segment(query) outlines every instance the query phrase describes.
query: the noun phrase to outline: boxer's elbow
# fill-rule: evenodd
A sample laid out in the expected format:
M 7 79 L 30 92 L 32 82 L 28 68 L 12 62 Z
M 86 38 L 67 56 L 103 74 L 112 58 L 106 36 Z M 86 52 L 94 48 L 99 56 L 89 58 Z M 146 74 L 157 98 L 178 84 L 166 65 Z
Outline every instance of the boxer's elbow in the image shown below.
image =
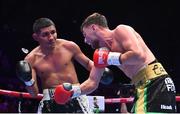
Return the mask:
M 87 67 L 88 65 L 87 69 L 88 67 L 88 71 L 91 71 L 92 67 L 93 69 L 94 63 L 92 60 L 89 60 Z
M 31 86 L 27 86 L 26 88 L 29 94 L 33 97 L 37 97 L 39 92 L 38 89 L 38 88 L 32 86 L 31 88 Z
M 145 58 L 146 60 L 145 55 L 143 52 L 139 51 L 135 53 L 136 57 L 137 60 L 141 62 L 145 62 Z
M 144 63 L 146 59 L 146 55 L 141 51 L 129 51 L 125 53 L 120 56 L 120 59 L 123 65 L 124 64 L 132 65 L 140 63 Z
M 38 94 L 36 93 L 30 93 L 30 95 L 34 98 L 38 96 Z
M 132 56 L 136 61 L 137 62 L 141 62 L 139 63 L 145 62 L 145 58 L 146 60 L 144 52 L 140 51 L 134 51 L 132 55 Z
M 145 54 L 142 52 L 140 53 L 138 58 L 140 59 L 138 60 L 144 63 L 146 60 Z

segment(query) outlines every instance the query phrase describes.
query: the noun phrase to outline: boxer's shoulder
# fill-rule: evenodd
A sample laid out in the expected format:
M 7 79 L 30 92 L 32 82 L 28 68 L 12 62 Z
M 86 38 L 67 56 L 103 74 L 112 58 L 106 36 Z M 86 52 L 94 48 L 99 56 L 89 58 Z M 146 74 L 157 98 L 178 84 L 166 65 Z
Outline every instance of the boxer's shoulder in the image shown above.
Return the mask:
M 73 45 L 77 43 L 74 42 L 69 40 L 61 39 L 57 39 L 58 45 L 60 43 L 66 45 Z
M 116 28 L 118 29 L 129 28 L 133 28 L 131 26 L 123 24 L 118 25 Z
M 131 26 L 122 24 L 118 25 L 114 30 L 114 32 L 119 34 L 122 33 L 126 33 L 126 31 L 134 31 L 134 30 Z
M 69 40 L 59 39 L 58 40 L 58 44 L 71 51 L 73 51 L 79 48 L 79 46 L 74 42 Z
M 36 56 L 41 55 L 42 55 L 40 52 L 39 46 L 35 48 L 28 54 L 26 56 L 24 59 L 27 60 L 31 65 L 35 60 Z

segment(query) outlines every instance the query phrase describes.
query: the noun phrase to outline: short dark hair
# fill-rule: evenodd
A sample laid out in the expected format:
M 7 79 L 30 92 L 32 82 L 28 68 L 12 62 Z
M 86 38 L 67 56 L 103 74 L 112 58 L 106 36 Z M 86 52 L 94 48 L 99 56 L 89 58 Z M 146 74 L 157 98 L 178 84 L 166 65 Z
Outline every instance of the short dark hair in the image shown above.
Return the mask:
M 54 22 L 50 19 L 48 18 L 39 18 L 36 20 L 35 21 L 33 25 L 33 32 L 37 33 L 40 32 L 40 29 L 46 27 L 51 26 L 51 25 L 55 26 Z
M 106 17 L 103 15 L 98 13 L 94 13 L 92 14 L 86 18 L 82 24 L 80 29 L 81 29 L 82 32 L 83 27 L 86 27 L 92 24 L 96 24 L 103 27 L 108 27 L 108 25 Z

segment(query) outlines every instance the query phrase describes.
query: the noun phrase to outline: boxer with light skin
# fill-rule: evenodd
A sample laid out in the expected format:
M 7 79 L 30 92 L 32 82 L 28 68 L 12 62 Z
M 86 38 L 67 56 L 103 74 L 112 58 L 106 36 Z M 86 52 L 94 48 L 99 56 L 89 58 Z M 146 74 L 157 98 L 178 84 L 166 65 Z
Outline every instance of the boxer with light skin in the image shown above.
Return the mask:
M 132 111 L 133 113 L 160 112 L 164 112 L 169 113 L 176 112 L 176 102 L 175 97 L 176 93 L 174 84 L 169 74 L 165 70 L 161 64 L 161 63 L 157 61 L 156 57 L 154 55 L 148 47 L 141 36 L 131 26 L 120 24 L 115 29 L 111 30 L 108 26 L 106 17 L 104 15 L 97 13 L 93 13 L 87 17 L 84 21 L 81 26 L 81 30 L 85 38 L 85 42 L 89 45 L 94 49 L 96 49 L 93 56 L 94 65 L 99 68 L 103 68 L 110 65 L 114 65 L 124 72 L 125 75 L 131 79 L 131 83 L 135 85 L 136 91 L 135 101 L 134 106 Z M 82 94 L 91 93 L 94 89 L 92 88 L 96 88 L 100 80 L 91 80 L 98 78 L 98 74 L 95 78 L 94 75 L 90 75 L 89 79 L 80 85 L 81 91 Z

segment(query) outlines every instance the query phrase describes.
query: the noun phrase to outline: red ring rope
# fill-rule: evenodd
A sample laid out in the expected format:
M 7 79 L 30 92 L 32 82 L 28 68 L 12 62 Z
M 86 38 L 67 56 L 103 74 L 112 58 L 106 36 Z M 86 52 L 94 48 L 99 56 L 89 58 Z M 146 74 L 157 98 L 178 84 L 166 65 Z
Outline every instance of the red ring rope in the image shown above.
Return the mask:
M 134 98 L 132 97 L 128 98 L 111 98 L 105 99 L 105 103 L 109 104 L 116 103 L 129 103 L 133 102 Z
M 23 92 L 18 92 L 14 91 L 4 90 L 0 89 L 0 95 L 4 95 L 8 96 L 17 97 L 27 98 L 36 99 L 42 99 L 43 95 L 44 94 L 38 94 L 37 97 L 32 97 L 29 93 Z
M 20 97 L 25 98 L 36 99 L 41 100 L 43 96 L 43 94 L 39 94 L 35 97 L 32 97 L 29 93 L 25 92 L 20 92 L 14 91 L 4 90 L 0 89 L 0 95 L 10 96 L 15 97 Z M 105 103 L 109 104 L 114 103 L 129 103 L 133 102 L 134 98 L 132 97 L 128 98 L 111 98 L 105 99 Z M 176 96 L 176 101 L 179 102 L 180 102 L 180 96 Z

